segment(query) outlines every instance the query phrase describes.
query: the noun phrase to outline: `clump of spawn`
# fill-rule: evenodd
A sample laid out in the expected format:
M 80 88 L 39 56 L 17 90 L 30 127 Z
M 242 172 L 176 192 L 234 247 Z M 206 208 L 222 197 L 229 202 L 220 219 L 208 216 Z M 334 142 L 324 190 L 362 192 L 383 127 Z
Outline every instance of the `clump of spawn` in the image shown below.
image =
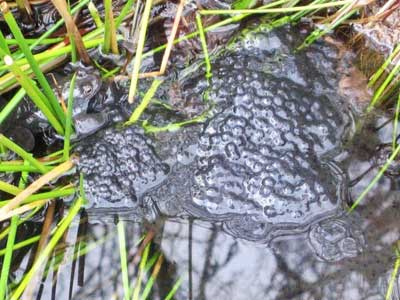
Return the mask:
M 194 197 L 185 203 L 188 210 L 207 218 L 227 220 L 227 226 L 238 235 L 243 231 L 243 236 L 251 239 L 266 238 L 272 229 L 301 227 L 313 221 L 335 213 L 341 209 L 343 192 L 345 185 L 342 172 L 333 162 L 330 154 L 336 152 L 349 124 L 349 116 L 345 105 L 334 92 L 335 78 L 328 78 L 330 74 L 312 63 L 309 52 L 320 58 L 320 64 L 333 65 L 333 60 L 317 46 L 305 53 L 295 55 L 291 53 L 290 42 L 282 31 L 284 38 L 280 38 L 279 34 L 260 30 L 246 34 L 246 38 L 234 44 L 233 50 L 225 53 L 213 63 L 214 72 L 209 94 L 209 98 L 217 102 L 215 115 L 205 127 L 200 137 L 196 160 L 197 168 L 195 179 Z M 256 228 L 253 236 L 249 231 L 246 224 Z
M 169 170 L 168 166 L 160 161 L 153 149 L 151 140 L 145 137 L 142 129 L 137 127 L 131 127 L 121 130 L 110 128 L 87 139 L 78 146 L 77 151 L 80 157 L 78 168 L 84 177 L 84 188 L 86 196 L 91 203 L 90 204 L 93 209 L 100 208 L 118 209 L 131 208 L 140 208 L 140 204 L 138 200 L 142 193 L 158 184 L 164 180 Z
M 94 145 L 82 148 L 81 169 L 92 181 L 86 184 L 97 204 L 107 206 L 104 201 L 111 199 L 111 194 L 121 195 L 114 200 L 121 202 L 137 199 L 142 204 L 153 203 L 162 214 L 175 215 L 184 212 L 198 218 L 222 222 L 232 235 L 250 240 L 268 241 L 279 232 L 301 232 L 311 224 L 319 226 L 318 222 L 341 213 L 347 185 L 343 171 L 335 164 L 333 157 L 341 151 L 341 145 L 351 123 L 349 108 L 337 94 L 336 59 L 335 51 L 325 44 L 318 44 L 300 53 L 293 54 L 295 42 L 287 30 L 272 31 L 261 26 L 258 30 L 248 31 L 212 62 L 213 74 L 206 92 L 212 108 L 209 119 L 200 129 L 196 127 L 197 140 L 189 133 L 191 144 L 178 151 L 175 159 L 167 158 L 169 166 L 165 167 L 152 147 L 168 152 L 164 145 L 175 145 L 171 142 L 161 145 L 159 139 L 127 145 L 130 131 L 141 141 L 147 140 L 136 126 L 123 131 L 117 139 L 111 138 L 115 133 L 99 135 L 92 140 Z M 138 152 L 151 153 L 153 167 L 151 185 L 136 184 L 136 180 L 146 180 L 146 173 L 133 171 L 138 176 L 132 181 L 127 179 L 128 173 L 119 170 L 133 168 L 128 158 L 135 157 L 134 163 L 140 168 L 145 161 L 136 156 Z M 99 183 L 106 182 L 98 175 L 98 167 L 110 169 L 105 172 L 121 179 L 107 179 L 108 194 L 97 191 Z M 184 141 L 189 128 L 175 134 L 170 137 Z M 108 138 L 106 155 L 96 149 Z M 194 76 L 195 86 L 205 86 L 205 79 L 198 80 L 198 76 Z M 84 159 L 90 159 L 92 164 L 87 164 Z M 126 149 L 123 156 L 120 149 Z M 351 237 L 346 237 L 347 243 Z
M 173 166 L 170 178 L 184 177 L 186 184 L 178 180 L 170 181 L 147 194 L 163 208 L 173 207 L 177 202 L 190 214 L 199 218 L 223 222 L 227 230 L 236 236 L 250 240 L 268 241 L 279 231 L 299 232 L 309 225 L 342 212 L 347 184 L 343 172 L 332 159 L 341 151 L 342 142 L 351 124 L 350 110 L 337 93 L 336 63 L 337 59 L 335 51 L 325 44 L 318 44 L 300 53 L 293 53 L 296 42 L 286 29 L 271 31 L 266 27 L 245 33 L 222 54 L 213 61 L 213 73 L 207 93 L 209 101 L 215 104 L 210 118 L 201 131 L 195 152 L 191 150 L 192 162 L 186 166 L 179 164 Z

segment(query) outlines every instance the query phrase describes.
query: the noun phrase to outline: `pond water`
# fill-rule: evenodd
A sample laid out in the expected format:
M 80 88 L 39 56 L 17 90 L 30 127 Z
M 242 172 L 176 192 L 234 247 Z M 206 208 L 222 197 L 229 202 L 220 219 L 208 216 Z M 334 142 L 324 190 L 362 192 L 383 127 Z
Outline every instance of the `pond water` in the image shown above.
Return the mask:
M 306 35 L 302 29 L 289 27 L 273 30 L 254 21 L 226 46 L 212 49 L 212 77 L 206 80 L 201 57 L 188 64 L 184 58 L 188 49 L 177 48 L 176 52 L 179 63 L 166 75 L 151 104 L 141 117 L 142 124 L 121 128 L 120 124 L 138 104 L 152 81 L 142 79 L 135 105 L 127 104 L 128 82 L 101 80 L 99 72 L 81 65 L 67 65 L 54 72 L 66 96 L 72 71 L 78 71 L 74 111 L 76 152 L 80 154 L 77 171 L 83 173 L 89 223 L 86 240 L 97 245 L 86 256 L 83 287 L 74 287 L 72 299 L 123 299 L 117 229 L 113 220 L 124 220 L 130 259 L 135 256 L 134 248 L 147 228 L 156 234 L 150 253 L 162 253 L 164 260 L 151 295 L 151 299 L 163 299 L 178 279 L 182 282 L 174 299 L 385 299 L 394 262 L 400 221 L 397 160 L 353 213 L 348 213 L 348 209 L 373 178 L 390 153 L 393 130 L 391 118 L 382 111 L 366 117 L 361 114 L 364 103 L 339 89 L 352 66 L 351 56 L 325 41 L 319 41 L 302 52 L 294 51 Z M 41 115 L 26 101 L 15 114 L 18 130 L 10 122 L 3 129 L 26 149 L 40 155 L 61 142 Z M 57 282 L 57 299 L 68 299 L 71 263 L 66 260 Z M 152 70 L 158 63 L 155 55 L 144 62 L 144 71 Z M 399 281 L 396 277 L 392 299 L 400 299 Z M 74 234 L 69 234 L 66 253 L 73 252 Z M 50 299 L 51 289 L 45 288 L 41 299 Z M 132 263 L 129 272 L 137 275 Z M 67 179 L 76 181 L 76 175 Z
M 346 209 L 369 184 L 390 153 L 387 149 L 391 142 L 393 129 L 390 118 L 381 113 L 367 119 L 360 117 L 358 110 L 360 103 L 342 97 L 337 91 L 342 74 L 335 70 L 342 63 L 333 48 L 324 42 L 315 45 L 303 53 L 293 54 L 291 46 L 298 40 L 292 38 L 288 29 L 273 32 L 257 27 L 242 36 L 213 61 L 213 78 L 207 84 L 197 68 L 181 80 L 181 86 L 170 84 L 168 78 L 156 97 L 171 105 L 171 88 L 175 97 L 177 87 L 182 101 L 173 118 L 194 117 L 207 107 L 200 95 L 206 94 L 213 104 L 208 122 L 176 131 L 146 135 L 144 131 L 134 126 L 128 129 L 108 129 L 83 140 L 77 148 L 81 159 L 79 167 L 85 176 L 85 191 L 90 202 L 88 210 L 91 222 L 111 220 L 117 215 L 126 221 L 128 239 L 131 245 L 137 242 L 143 229 L 140 220 L 147 219 L 156 233 L 152 251 L 160 251 L 165 258 L 152 298 L 163 299 L 176 280 L 183 280 L 175 299 L 384 299 L 395 259 L 394 249 L 399 235 L 399 195 L 397 191 L 396 162 L 392 166 L 393 173 L 383 177 L 353 213 L 346 213 Z M 94 238 L 107 237 L 103 245 L 87 255 L 84 288 L 75 290 L 75 299 L 107 299 L 122 293 L 115 226 L 100 224 L 89 226 Z M 156 114 L 150 110 L 144 116 L 160 127 L 170 122 L 170 115 Z M 398 278 L 392 299 L 399 299 Z M 60 294 L 66 292 L 60 279 Z

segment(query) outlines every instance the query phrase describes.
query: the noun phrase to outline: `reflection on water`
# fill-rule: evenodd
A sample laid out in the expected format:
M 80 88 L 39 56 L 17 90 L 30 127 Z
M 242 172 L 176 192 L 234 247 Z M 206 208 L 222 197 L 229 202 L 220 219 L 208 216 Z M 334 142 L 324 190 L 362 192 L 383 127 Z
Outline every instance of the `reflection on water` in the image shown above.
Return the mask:
M 360 207 L 359 213 L 366 235 L 368 245 L 361 255 L 334 263 L 322 262 L 313 252 L 307 243 L 306 234 L 282 237 L 272 242 L 269 246 L 256 244 L 233 238 L 218 227 L 200 221 L 168 220 L 161 224 L 154 248 L 159 247 L 166 258 L 151 299 L 163 299 L 176 280 L 181 277 L 183 282 L 175 298 L 180 299 L 337 299 L 384 299 L 395 257 L 392 245 L 397 240 L 399 233 L 398 221 L 400 216 L 398 206 L 400 195 L 392 192 L 367 201 L 366 205 Z M 106 241 L 88 255 L 85 273 L 85 288 L 75 291 L 74 299 L 109 299 L 118 294 L 122 300 L 121 275 L 118 248 L 118 242 L 113 225 L 106 226 L 98 224 L 91 227 L 91 236 L 99 238 L 107 236 Z M 133 223 L 127 223 L 129 250 L 139 239 L 140 225 Z M 59 280 L 58 292 L 63 297 L 68 290 L 66 284 L 69 280 Z M 397 279 L 393 299 L 399 299 L 399 283 Z M 384 203 L 374 200 L 385 199 Z

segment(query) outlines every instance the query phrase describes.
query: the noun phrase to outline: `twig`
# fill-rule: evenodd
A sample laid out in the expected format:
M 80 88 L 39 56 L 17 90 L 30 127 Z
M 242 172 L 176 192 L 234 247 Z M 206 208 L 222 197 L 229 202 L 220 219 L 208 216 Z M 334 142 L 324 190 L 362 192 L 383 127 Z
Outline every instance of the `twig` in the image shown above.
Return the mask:
M 140 261 L 140 258 L 143 252 L 147 245 L 151 242 L 155 235 L 155 231 L 154 229 L 150 229 L 147 233 L 145 237 L 139 247 L 133 259 L 132 258 L 132 263 L 135 267 Z
M 166 47 L 165 52 L 164 52 L 161 64 L 160 69 L 159 71 L 148 72 L 146 73 L 142 73 L 137 76 L 140 78 L 146 78 L 160 76 L 164 74 L 166 70 L 169 59 L 174 43 L 178 28 L 181 18 L 185 2 L 185 0 L 181 0 L 177 8 L 177 11 L 175 16 L 173 25 Z
M 14 294 L 11 295 L 10 299 L 13 300 L 21 299 L 21 295 L 35 272 L 39 269 L 41 265 L 51 253 L 58 242 L 62 237 L 64 233 L 68 228 L 76 215 L 79 211 L 82 205 L 82 199 L 78 198 L 72 206 L 67 215 L 58 223 L 58 227 L 51 239 L 44 249 L 40 254 L 39 258 L 35 262 L 32 267 L 25 275 L 19 285 L 14 291 Z
M 4 215 L 0 213 L 0 221 L 3 221 L 13 217 L 14 216 L 21 215 L 26 212 L 31 210 L 37 207 L 45 205 L 49 200 L 50 199 L 44 199 L 46 200 L 41 200 L 26 204 L 15 209 L 11 210 L 4 214 Z
M 34 261 L 36 261 L 45 246 L 46 243 L 50 234 L 51 225 L 53 222 L 55 207 L 56 202 L 55 201 L 51 202 L 51 203 L 47 209 L 46 215 L 42 228 L 42 230 L 39 242 L 37 247 L 36 250 Z M 31 279 L 24 292 L 23 298 L 30 299 L 32 299 L 35 288 L 38 281 L 39 272 L 38 271 Z
M 76 25 L 71 15 L 68 10 L 67 3 L 63 0 L 52 0 L 52 2 L 64 20 L 67 30 L 71 40 L 73 39 L 75 41 L 76 47 L 80 57 L 85 64 L 90 64 L 91 62 L 90 58 L 83 43 L 82 38 Z
M 179 24 L 183 10 L 185 2 L 185 0 L 181 0 L 178 6 L 173 25 L 172 30 L 169 37 L 166 49 L 164 53 L 160 69 L 160 73 L 164 75 L 167 66 L 171 51 L 174 43 L 175 37 L 176 36 Z
M 32 14 L 32 9 L 29 1 L 27 0 L 16 0 L 17 5 L 20 10 L 25 13 L 30 17 Z

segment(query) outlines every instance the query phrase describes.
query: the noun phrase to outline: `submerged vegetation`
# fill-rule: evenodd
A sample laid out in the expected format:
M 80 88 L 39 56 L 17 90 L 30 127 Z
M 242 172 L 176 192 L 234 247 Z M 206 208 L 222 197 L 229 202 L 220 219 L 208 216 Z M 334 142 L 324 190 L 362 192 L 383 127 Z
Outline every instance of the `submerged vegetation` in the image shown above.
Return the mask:
M 27 96 L 47 120 L 52 128 L 63 141 L 63 147 L 41 157 L 35 157 L 35 153 L 28 152 L 4 135 L 0 134 L 0 147 L 1 155 L 0 172 L 5 175 L 15 174 L 19 184 L 0 179 L 0 189 L 4 198 L 0 203 L 0 219 L 2 223 L 0 239 L 5 248 L 0 250 L 2 257 L 0 284 L 0 299 L 10 299 L 31 298 L 38 282 L 44 281 L 50 270 L 53 270 L 54 292 L 59 266 L 65 260 L 72 261 L 70 297 L 73 287 L 75 265 L 77 260 L 82 273 L 85 255 L 103 241 L 89 243 L 85 241 L 85 228 L 87 221 L 84 212 L 85 197 L 82 186 L 82 180 L 73 180 L 70 176 L 78 157 L 74 156 L 72 138 L 74 131 L 73 112 L 76 72 L 71 78 L 68 99 L 63 99 L 56 93 L 46 72 L 66 62 L 82 63 L 97 67 L 104 78 L 130 81 L 128 102 L 139 102 L 131 116 L 123 125 L 141 124 L 147 133 L 176 129 L 189 124 L 204 121 L 207 114 L 192 119 L 162 127 L 156 127 L 141 119 L 142 114 L 153 100 L 156 91 L 163 83 L 162 77 L 167 71 L 173 47 L 180 42 L 199 38 L 204 59 L 206 77 L 212 77 L 212 65 L 207 40 L 207 32 L 256 15 L 264 15 L 272 28 L 299 21 L 305 18 L 315 23 L 315 28 L 300 47 L 298 51 L 341 26 L 347 26 L 353 22 L 367 22 L 375 16 L 365 16 L 365 9 L 375 1 L 350 0 L 338 1 L 318 0 L 310 1 L 288 0 L 276 0 L 255 8 L 253 1 L 236 1 L 232 9 L 198 9 L 195 16 L 196 30 L 178 38 L 178 33 L 185 1 L 181 0 L 177 6 L 171 31 L 166 44 L 144 52 L 150 24 L 152 19 L 153 0 L 139 1 L 128 0 L 119 7 L 110 0 L 105 0 L 101 3 L 86 0 L 74 2 L 54 0 L 53 4 L 61 16 L 51 27 L 39 36 L 27 37 L 19 25 L 21 21 L 33 23 L 35 11 L 29 1 L 1 2 L 0 7 L 3 25 L 0 35 L 0 93 L 9 95 L 9 99 L 0 112 L 0 124 L 4 124 Z M 124 299 L 148 299 L 163 262 L 163 255 L 151 249 L 154 232 L 150 230 L 143 238 L 138 241 L 136 254 L 131 258 L 127 252 L 124 222 L 119 219 L 117 227 L 119 242 L 121 280 L 124 290 Z M 383 174 L 400 151 L 397 141 L 397 126 L 400 108 L 400 45 L 397 45 L 382 65 L 369 80 L 369 85 L 375 92 L 366 112 L 371 112 L 380 105 L 395 106 L 393 143 L 392 152 L 386 163 L 368 187 L 349 210 L 353 210 Z M 29 246 L 33 254 L 22 276 L 18 278 L 12 277 L 15 251 Z M 133 66 L 130 75 L 126 67 L 116 66 L 109 69 L 90 55 L 97 50 L 106 56 L 121 56 L 126 62 L 125 66 L 133 59 Z M 16 239 L 20 226 L 33 219 L 43 219 L 41 233 L 29 237 L 22 241 Z M 164 50 L 159 72 L 140 73 L 143 59 Z M 89 8 L 92 25 L 89 30 L 80 28 L 76 21 L 81 9 Z M 138 91 L 139 79 L 153 77 L 152 85 L 143 96 Z M 66 252 L 67 235 L 76 229 L 77 235 L 72 255 Z M 123 49 L 122 44 L 126 38 L 123 34 L 122 27 L 129 30 L 130 49 Z M 172 299 L 181 284 L 179 277 L 165 299 Z M 385 10 L 390 12 L 398 3 L 389 0 Z M 63 199 L 73 199 L 65 215 Z M 398 257 L 393 272 L 395 279 L 399 266 Z M 385 16 L 385 11 L 381 11 L 375 17 L 374 21 Z M 387 295 L 388 300 L 394 285 L 392 280 Z M 221 16 L 210 24 L 211 16 Z M 137 265 L 135 273 L 127 267 Z M 79 225 L 73 223 L 81 215 Z M 80 277 L 77 284 L 82 285 L 84 280 Z

